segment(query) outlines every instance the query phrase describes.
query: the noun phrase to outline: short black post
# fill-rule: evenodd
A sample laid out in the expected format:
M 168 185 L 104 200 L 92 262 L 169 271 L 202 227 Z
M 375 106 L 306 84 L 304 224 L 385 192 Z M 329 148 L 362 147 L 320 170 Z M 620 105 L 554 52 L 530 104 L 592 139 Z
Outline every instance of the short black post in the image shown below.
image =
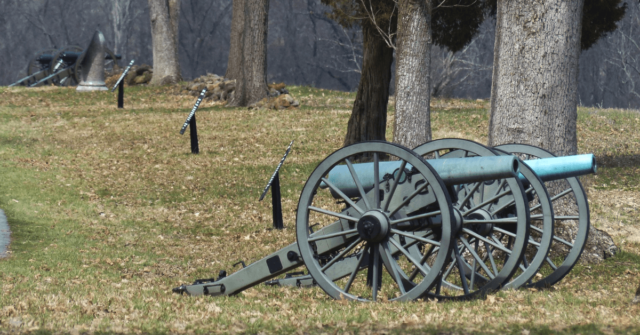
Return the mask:
M 280 230 L 284 229 L 284 225 L 282 216 L 281 195 L 279 176 L 279 171 L 283 164 L 290 151 L 294 141 L 291 141 L 284 155 L 276 168 L 274 173 L 267 184 L 262 193 L 259 199 L 259 202 L 263 200 L 270 187 L 272 192 L 272 206 L 273 228 Z
M 134 59 L 133 61 L 132 59 L 128 66 L 122 73 L 119 78 L 117 82 L 116 82 L 111 90 L 111 92 L 115 92 L 116 86 L 118 89 L 118 108 L 123 108 L 124 104 L 124 79 L 132 67 L 134 63 Z
M 195 114 L 194 114 L 189 123 L 190 134 L 191 146 L 191 152 L 194 154 L 198 154 L 199 152 L 198 136 L 197 133 L 196 118 Z
M 279 177 L 279 173 L 276 173 L 273 181 L 271 186 L 272 196 L 272 205 L 273 227 L 280 230 L 284 228 L 283 220 L 282 216 L 281 197 Z
M 124 100 L 124 83 L 122 80 L 118 86 L 118 108 L 123 108 Z

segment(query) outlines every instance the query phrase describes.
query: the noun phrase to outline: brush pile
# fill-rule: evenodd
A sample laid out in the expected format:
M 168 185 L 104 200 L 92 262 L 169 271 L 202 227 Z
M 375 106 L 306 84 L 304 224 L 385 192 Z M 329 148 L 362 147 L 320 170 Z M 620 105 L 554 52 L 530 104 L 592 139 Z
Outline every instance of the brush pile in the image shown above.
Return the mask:
M 236 86 L 236 81 L 227 79 L 221 76 L 214 74 L 207 74 L 193 80 L 182 87 L 182 92 L 194 96 L 198 96 L 204 88 L 208 88 L 205 94 L 205 98 L 210 101 L 220 101 L 224 102 L 232 100 Z M 293 108 L 299 107 L 299 102 L 290 95 L 284 83 L 274 84 L 268 84 L 269 92 L 269 96 L 260 101 L 249 106 L 250 109 L 255 108 L 282 109 Z
M 125 86 L 130 86 L 147 84 L 151 81 L 153 74 L 153 68 L 149 65 L 143 64 L 141 65 L 133 65 L 129 72 L 127 74 L 125 78 L 123 79 Z M 120 69 L 111 73 L 107 73 L 105 82 L 107 87 L 113 87 L 121 75 L 125 68 L 120 68 Z

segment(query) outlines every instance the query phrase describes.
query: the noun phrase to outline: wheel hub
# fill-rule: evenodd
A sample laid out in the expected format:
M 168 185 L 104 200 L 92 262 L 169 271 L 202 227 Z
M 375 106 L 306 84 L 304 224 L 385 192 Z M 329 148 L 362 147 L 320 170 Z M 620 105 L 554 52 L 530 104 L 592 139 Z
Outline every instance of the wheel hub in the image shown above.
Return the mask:
M 378 211 L 370 211 L 365 213 L 359 220 L 357 224 L 357 229 L 360 236 L 363 240 L 370 242 L 378 242 L 382 240 L 389 235 L 390 228 L 389 221 L 388 217 L 384 214 Z
M 491 223 L 479 223 L 477 224 L 471 224 L 469 228 L 475 232 L 482 236 L 488 236 L 492 232 L 494 225 Z M 479 209 L 466 216 L 467 219 L 472 220 L 491 220 L 492 218 L 491 214 L 487 211 L 483 209 Z

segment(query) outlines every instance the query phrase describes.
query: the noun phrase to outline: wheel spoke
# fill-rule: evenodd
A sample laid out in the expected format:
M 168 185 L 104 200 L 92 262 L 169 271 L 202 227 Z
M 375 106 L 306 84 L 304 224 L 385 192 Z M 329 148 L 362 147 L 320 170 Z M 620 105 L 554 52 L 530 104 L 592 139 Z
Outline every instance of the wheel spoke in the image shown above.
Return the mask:
M 466 280 L 465 272 L 463 269 L 463 259 L 462 259 L 460 251 L 457 244 L 454 244 L 453 247 L 460 278 L 461 280 L 465 296 L 466 295 L 470 293 L 467 281 Z
M 566 245 L 571 247 L 575 246 L 573 244 L 569 242 L 554 235 L 553 238 L 553 239 Z M 540 233 L 544 233 L 544 231 L 543 230 L 539 228 L 534 226 L 530 226 L 530 228 Z M 539 247 L 539 244 L 538 245 Z
M 569 189 L 566 189 L 562 192 L 552 197 L 550 200 L 552 202 L 572 192 L 574 190 L 571 188 L 567 188 Z
M 366 212 L 357 205 L 337 187 L 331 183 L 328 179 L 324 178 L 320 179 L 332 190 L 336 193 L 347 203 L 357 211 L 361 214 L 365 214 L 363 213 Z
M 424 218 L 436 216 L 441 214 L 441 211 L 437 210 L 439 211 L 435 211 L 404 218 L 399 219 L 395 220 L 390 220 L 390 224 L 393 225 L 400 223 L 419 219 Z
M 344 288 L 344 292 L 348 293 L 349 289 L 355 278 L 365 257 L 364 257 L 370 248 L 367 244 L 358 259 L 357 265 L 356 266 L 350 276 Z
M 367 210 L 371 210 L 372 208 L 367 197 L 363 187 L 355 171 L 351 162 L 347 157 L 345 160 L 346 165 L 347 165 L 351 175 L 359 191 L 360 197 L 364 202 L 367 209 Z
M 354 242 L 345 249 L 339 253 L 339 254 L 334 257 L 321 268 L 322 273 L 323 272 L 336 262 L 338 260 L 342 258 L 350 251 L 358 245 L 362 240 L 361 238 L 357 238 Z
M 557 270 L 557 267 L 548 256 L 546 259 L 546 262 L 555 270 Z
M 532 229 L 538 232 L 543 234 L 545 232 L 542 229 L 535 226 L 530 226 L 530 229 Z
M 401 294 L 406 294 L 402 280 L 398 271 L 397 264 L 394 260 L 389 249 L 388 242 L 385 241 L 380 244 L 380 247 L 384 252 L 389 264 L 388 265 L 390 273 L 398 286 L 400 290 Z M 393 239 L 388 239 L 394 243 Z
M 553 218 L 556 220 L 578 220 L 581 218 L 578 216 L 557 216 Z
M 573 247 L 573 244 L 563 239 L 558 237 L 555 235 L 554 234 L 553 239 L 564 244 L 568 246 Z
M 456 263 L 456 261 L 453 255 L 452 256 L 452 260 L 450 264 L 449 262 L 449 265 L 446 270 L 443 274 L 441 280 L 441 282 L 446 280 L 447 276 L 448 277 Z
M 472 212 L 496 200 L 504 196 L 513 193 L 511 192 L 513 191 L 509 190 L 495 196 L 488 199 L 489 200 L 484 201 L 463 213 L 462 215 L 465 216 L 471 212 Z M 491 214 L 494 215 L 496 214 Z
M 312 206 L 308 206 L 308 209 L 311 210 L 324 214 L 349 221 L 356 222 L 360 219 L 352 217 L 342 214 Z
M 377 300 L 377 293 L 379 285 L 380 285 L 379 280 L 379 273 L 381 270 L 379 249 L 378 251 L 377 245 L 373 245 L 371 248 L 373 254 L 372 275 L 372 300 L 375 301 Z
M 508 203 L 507 203 L 500 208 L 504 208 L 515 204 L 515 200 L 513 200 Z M 531 193 L 533 191 L 533 187 L 528 188 L 530 189 L 525 190 L 525 194 Z M 537 208 L 538 208 L 542 205 L 538 205 L 534 207 Z M 535 208 L 530 208 L 530 211 L 533 211 L 534 209 Z M 532 193 L 535 195 L 535 192 Z
M 491 250 L 491 245 L 488 243 L 483 241 L 483 243 L 487 252 L 488 257 L 492 266 L 493 271 L 494 271 L 497 275 L 498 271 L 494 258 L 492 254 L 493 250 Z
M 414 259 L 409 253 L 409 252 L 393 239 L 389 239 L 389 240 L 400 252 L 404 254 L 411 263 L 413 263 L 416 268 L 426 277 L 428 273 L 428 270 L 422 267 L 421 263 Z
M 518 236 L 516 234 L 500 228 L 494 226 L 493 228 L 494 230 L 509 236 L 515 238 Z
M 492 244 L 497 247 L 502 251 L 510 255 L 513 252 L 507 247 L 509 246 L 506 246 L 498 239 L 494 236 L 492 234 L 491 237 L 494 241 L 494 242 L 498 244 Z M 505 236 L 503 234 L 501 238 Z
M 558 216 L 554 217 L 554 220 L 578 220 L 581 218 L 578 216 Z M 531 219 L 534 220 L 541 220 L 543 219 L 543 215 L 541 214 L 534 214 L 536 215 L 531 215 Z
M 428 265 L 424 264 L 425 262 L 435 250 L 436 247 L 432 244 L 429 249 L 423 256 L 420 261 L 420 264 L 425 266 L 426 267 L 429 272 L 431 269 Z M 409 281 L 413 281 L 418 273 L 419 272 L 417 266 L 412 272 L 409 277 Z
M 379 174 L 379 157 L 377 152 L 373 154 L 374 158 L 374 196 L 375 208 L 380 208 L 380 196 L 379 187 L 380 183 Z
M 312 242 L 314 241 L 332 238 L 339 236 L 342 236 L 350 234 L 357 233 L 357 229 L 354 229 L 350 230 L 334 233 L 323 235 L 313 236 L 313 235 L 308 238 L 308 242 Z
M 463 219 L 463 224 L 474 224 L 493 223 L 497 224 L 510 223 L 517 223 L 517 218 L 507 218 L 503 219 L 497 219 L 483 220 L 467 219 Z
M 471 247 L 469 243 L 464 237 L 460 236 L 461 241 L 466 247 L 472 255 L 473 256 L 475 261 L 478 261 L 479 264 L 491 279 L 495 279 L 495 276 L 489 269 L 484 262 L 475 251 Z M 475 274 L 475 263 L 472 269 L 472 270 Z
M 500 183 L 497 188 L 495 193 L 494 196 L 498 195 L 501 189 L 503 188 L 507 181 L 506 179 L 502 179 Z
M 526 253 L 523 257 L 523 261 L 522 262 L 525 268 L 528 268 L 529 267 L 529 263 L 526 258 Z
M 477 182 L 479 183 L 476 183 L 465 197 L 462 202 L 459 203 L 459 208 L 464 208 L 465 205 L 469 200 L 473 194 L 479 187 L 481 183 L 482 182 Z
M 541 244 L 533 239 L 531 238 L 530 237 L 527 243 L 531 244 L 537 247 L 538 249 L 541 245 Z
M 511 253 L 511 250 L 507 249 L 499 240 L 496 240 L 495 242 L 488 239 L 476 233 L 469 229 L 465 228 L 463 228 L 463 232 L 464 232 L 475 237 L 480 240 L 493 246 L 505 252 L 510 253 Z M 492 234 L 491 236 L 495 241 L 495 238 Z
M 388 196 L 386 196 L 384 207 L 383 206 L 383 211 L 388 211 L 388 207 L 392 199 L 398 184 L 399 180 L 401 179 L 402 175 L 404 172 L 407 162 L 404 159 L 400 165 L 398 174 L 397 178 L 392 178 L 392 185 L 389 192 Z
M 413 239 L 426 243 L 437 246 L 440 246 L 440 243 L 436 241 L 429 239 L 421 237 L 408 233 L 394 229 L 390 229 L 392 233 L 400 235 Z
M 430 184 L 426 182 L 422 185 L 411 194 L 405 199 L 392 211 L 387 215 L 390 217 L 392 216 L 404 206 L 408 203 L 417 195 L 428 186 Z

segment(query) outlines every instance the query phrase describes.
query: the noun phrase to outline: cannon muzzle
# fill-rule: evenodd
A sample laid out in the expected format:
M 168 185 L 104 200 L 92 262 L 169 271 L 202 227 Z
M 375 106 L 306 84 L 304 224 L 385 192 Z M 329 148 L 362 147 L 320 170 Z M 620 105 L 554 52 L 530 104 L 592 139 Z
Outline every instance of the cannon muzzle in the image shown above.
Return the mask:
M 550 181 L 562 179 L 570 177 L 576 177 L 588 174 L 595 174 L 597 171 L 597 166 L 594 154 L 582 154 L 584 155 L 567 156 L 523 161 L 528 166 L 539 176 L 542 181 Z M 524 178 L 521 174 L 519 179 L 524 180 Z

